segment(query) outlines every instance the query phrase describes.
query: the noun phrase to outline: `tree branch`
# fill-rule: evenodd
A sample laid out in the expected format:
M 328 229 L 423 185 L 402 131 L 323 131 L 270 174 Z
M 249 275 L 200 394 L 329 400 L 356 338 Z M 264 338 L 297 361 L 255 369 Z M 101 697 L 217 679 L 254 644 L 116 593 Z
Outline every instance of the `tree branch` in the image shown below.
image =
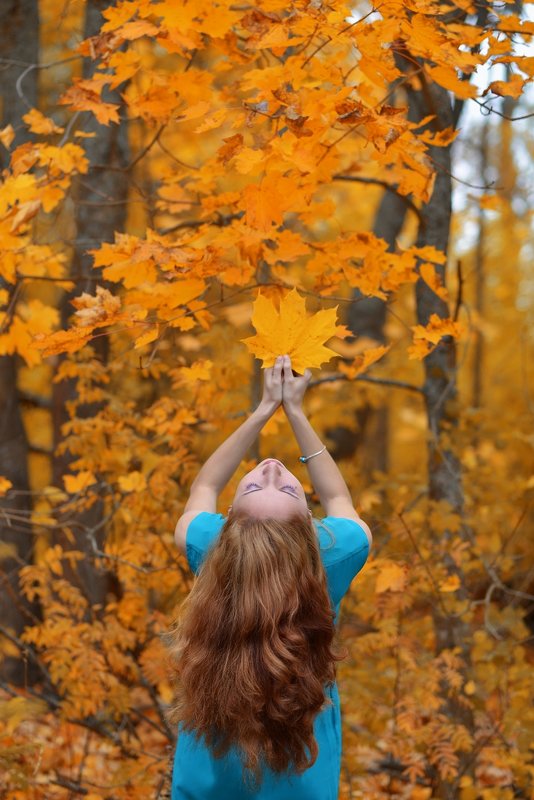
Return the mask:
M 350 181 L 377 185 L 384 187 L 387 191 L 391 192 L 398 196 L 417 216 L 421 226 L 425 226 L 425 222 L 418 207 L 415 204 L 409 197 L 400 193 L 397 187 L 384 180 L 370 177 L 336 174 L 331 177 L 336 180 Z
M 350 380 L 367 382 L 380 385 L 391 386 L 397 388 L 401 388 L 425 395 L 425 388 L 402 381 L 398 381 L 393 379 L 380 378 L 364 375 L 360 375 L 355 378 Z M 317 379 L 310 382 L 309 387 L 316 386 L 325 383 L 329 383 L 341 380 L 349 380 L 347 376 L 341 373 L 336 373 L 336 374 Z

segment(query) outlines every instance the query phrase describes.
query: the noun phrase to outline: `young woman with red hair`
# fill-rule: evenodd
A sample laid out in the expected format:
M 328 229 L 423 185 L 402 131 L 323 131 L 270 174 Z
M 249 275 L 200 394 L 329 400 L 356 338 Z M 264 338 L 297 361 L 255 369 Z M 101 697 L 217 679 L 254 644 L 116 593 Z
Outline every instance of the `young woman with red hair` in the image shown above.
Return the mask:
M 171 666 L 177 685 L 177 701 L 167 714 L 170 722 L 179 726 L 171 789 L 171 800 L 337 800 L 341 762 L 341 728 L 340 703 L 336 680 L 336 663 L 346 656 L 336 651 L 336 623 L 340 602 L 367 559 L 372 541 L 371 531 L 354 509 L 351 495 L 338 468 L 306 417 L 301 404 L 312 373 L 294 377 L 288 356 L 281 357 L 264 374 L 263 397 L 257 409 L 206 461 L 193 483 L 187 504 L 176 526 L 175 539 L 197 577 L 190 592 L 181 605 L 179 616 L 168 636 Z M 301 483 L 281 462 L 273 458 L 264 459 L 240 481 L 226 518 L 216 512 L 217 497 L 234 473 L 251 444 L 281 403 L 285 410 L 326 517 L 314 521 Z

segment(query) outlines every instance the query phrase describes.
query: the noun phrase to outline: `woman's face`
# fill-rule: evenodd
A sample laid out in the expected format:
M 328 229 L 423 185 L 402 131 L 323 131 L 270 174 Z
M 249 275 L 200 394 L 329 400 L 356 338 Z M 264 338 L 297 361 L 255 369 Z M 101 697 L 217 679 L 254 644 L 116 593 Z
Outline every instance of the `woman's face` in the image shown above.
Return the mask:
M 279 460 L 268 458 L 259 463 L 256 467 L 245 475 L 238 485 L 231 508 L 235 511 L 243 511 L 253 517 L 259 518 L 272 517 L 280 519 L 286 519 L 297 513 L 304 515 L 309 514 L 305 493 L 301 483 Z

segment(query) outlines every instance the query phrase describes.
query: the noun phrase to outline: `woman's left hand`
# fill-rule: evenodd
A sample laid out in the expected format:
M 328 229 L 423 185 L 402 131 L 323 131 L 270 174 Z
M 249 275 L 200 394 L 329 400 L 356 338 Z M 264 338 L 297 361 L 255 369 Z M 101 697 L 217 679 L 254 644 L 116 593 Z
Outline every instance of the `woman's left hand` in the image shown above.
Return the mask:
M 270 408 L 274 412 L 279 407 L 282 402 L 282 370 L 284 361 L 282 356 L 278 356 L 273 367 L 264 369 L 264 377 L 263 394 L 261 404 Z

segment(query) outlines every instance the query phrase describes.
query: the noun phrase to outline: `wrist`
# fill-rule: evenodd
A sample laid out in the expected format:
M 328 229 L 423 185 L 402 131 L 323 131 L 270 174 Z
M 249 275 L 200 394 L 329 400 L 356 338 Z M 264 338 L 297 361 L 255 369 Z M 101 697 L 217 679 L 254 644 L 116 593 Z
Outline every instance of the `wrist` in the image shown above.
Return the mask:
M 305 418 L 305 414 L 303 410 L 302 406 L 298 405 L 299 406 L 294 406 L 284 405 L 284 409 L 287 417 L 290 422 L 292 419 L 301 418 Z
M 276 411 L 280 404 L 279 402 L 262 399 L 257 407 L 253 413 L 260 417 L 264 418 L 266 422 Z

